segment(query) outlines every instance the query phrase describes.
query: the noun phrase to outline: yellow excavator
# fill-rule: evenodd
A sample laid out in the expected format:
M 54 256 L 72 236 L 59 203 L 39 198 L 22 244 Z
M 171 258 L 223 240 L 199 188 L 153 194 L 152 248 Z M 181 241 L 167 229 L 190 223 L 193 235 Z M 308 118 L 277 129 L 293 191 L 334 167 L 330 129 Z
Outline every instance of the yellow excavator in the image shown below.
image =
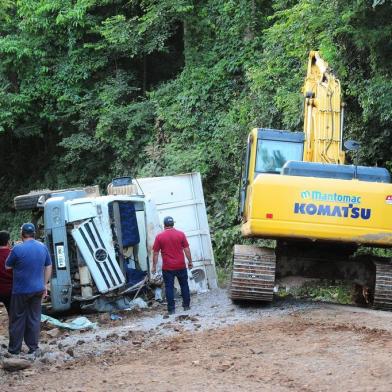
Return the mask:
M 350 280 L 366 289 L 366 302 L 377 308 L 392 310 L 392 264 L 389 258 L 382 258 L 369 255 L 355 256 L 358 246 L 381 247 L 392 247 L 392 186 L 389 172 L 384 168 L 346 165 L 343 144 L 344 105 L 341 99 L 341 84 L 318 52 L 312 51 L 309 56 L 307 74 L 303 88 L 304 100 L 304 132 L 294 132 L 260 128 L 251 130 L 248 140 L 240 194 L 241 229 L 243 236 L 250 238 L 276 239 L 276 249 L 264 248 L 253 245 L 235 245 L 230 295 L 233 301 L 241 300 L 272 301 L 276 276 L 299 275 L 311 277 Z M 354 141 L 346 141 L 344 147 L 349 150 L 357 150 L 359 145 Z

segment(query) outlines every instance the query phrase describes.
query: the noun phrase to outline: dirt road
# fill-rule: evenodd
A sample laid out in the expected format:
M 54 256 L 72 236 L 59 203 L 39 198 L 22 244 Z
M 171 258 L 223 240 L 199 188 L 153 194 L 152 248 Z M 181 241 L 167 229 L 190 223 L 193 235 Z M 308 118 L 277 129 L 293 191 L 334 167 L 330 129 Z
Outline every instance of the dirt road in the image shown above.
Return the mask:
M 345 306 L 284 301 L 265 308 L 254 307 L 238 308 L 232 305 L 222 289 L 196 297 L 190 314 L 163 319 L 161 308 L 127 315 L 124 319 L 113 322 L 99 317 L 100 326 L 96 330 L 83 333 L 66 333 L 52 339 L 43 334 L 45 356 L 35 362 L 32 368 L 16 373 L 0 372 L 0 390 L 19 391 L 213 391 L 261 390 L 268 391 L 392 391 L 392 313 L 383 312 Z

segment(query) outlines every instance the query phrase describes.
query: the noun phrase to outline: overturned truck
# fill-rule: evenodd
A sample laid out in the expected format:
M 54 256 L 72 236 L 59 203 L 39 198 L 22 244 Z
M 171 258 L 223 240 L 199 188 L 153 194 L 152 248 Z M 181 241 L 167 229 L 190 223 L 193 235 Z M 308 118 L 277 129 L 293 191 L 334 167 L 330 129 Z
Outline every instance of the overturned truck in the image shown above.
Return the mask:
M 171 214 L 176 222 L 176 226 L 187 234 L 195 265 L 188 275 L 191 291 L 203 291 L 217 286 L 215 268 L 201 182 L 200 173 L 192 173 L 177 176 L 140 178 L 135 185 L 130 177 L 115 178 L 107 189 L 107 195 L 101 197 L 98 187 L 77 188 L 54 191 L 37 191 L 15 197 L 14 204 L 17 210 L 31 209 L 39 235 L 44 240 L 50 251 L 54 265 L 50 285 L 50 299 L 49 308 L 54 312 L 64 312 L 77 304 L 82 308 L 101 310 L 105 308 L 104 304 L 113 303 L 130 295 L 134 296 L 135 292 L 150 281 L 150 263 L 152 259 L 152 246 L 156 235 L 162 228 L 160 223 L 165 215 Z

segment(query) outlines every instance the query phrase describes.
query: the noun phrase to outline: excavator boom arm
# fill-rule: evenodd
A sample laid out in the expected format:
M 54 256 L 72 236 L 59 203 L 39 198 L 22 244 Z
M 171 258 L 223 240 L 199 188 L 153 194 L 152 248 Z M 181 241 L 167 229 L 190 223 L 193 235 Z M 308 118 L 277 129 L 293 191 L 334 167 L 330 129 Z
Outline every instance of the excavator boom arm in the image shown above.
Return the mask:
M 344 164 L 345 160 L 345 155 L 342 149 L 343 117 L 343 106 L 341 100 L 341 89 L 340 82 L 335 76 L 330 69 L 327 62 L 322 59 L 317 51 L 311 51 L 309 55 L 307 74 L 303 88 L 303 93 L 305 98 L 304 119 L 304 128 L 305 140 L 303 160 L 309 162 Z

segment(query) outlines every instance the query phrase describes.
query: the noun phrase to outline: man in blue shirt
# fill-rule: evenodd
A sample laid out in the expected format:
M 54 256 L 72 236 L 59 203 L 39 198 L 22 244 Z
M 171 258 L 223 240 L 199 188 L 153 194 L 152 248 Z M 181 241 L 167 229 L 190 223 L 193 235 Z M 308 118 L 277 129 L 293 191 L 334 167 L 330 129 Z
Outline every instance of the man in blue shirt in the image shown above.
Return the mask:
M 21 228 L 21 232 L 22 242 L 14 247 L 6 261 L 6 268 L 13 270 L 13 286 L 11 300 L 9 330 L 9 344 L 8 351 L 12 354 L 19 354 L 21 350 L 23 339 L 28 347 L 30 354 L 34 353 L 38 348 L 40 329 L 41 307 L 41 299 L 47 295 L 46 285 L 51 275 L 52 269 L 51 260 L 48 250 L 44 244 L 35 240 L 35 226 L 31 223 L 24 223 Z

